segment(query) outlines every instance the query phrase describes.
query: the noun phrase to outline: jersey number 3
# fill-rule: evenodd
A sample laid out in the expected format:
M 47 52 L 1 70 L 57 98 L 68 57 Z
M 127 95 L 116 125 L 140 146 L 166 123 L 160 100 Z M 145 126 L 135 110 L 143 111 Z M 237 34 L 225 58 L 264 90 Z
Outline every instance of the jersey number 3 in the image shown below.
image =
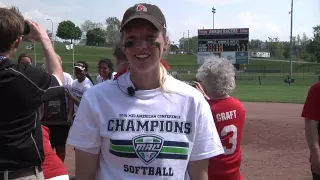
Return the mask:
M 232 147 L 229 149 L 228 150 L 226 146 L 223 146 L 225 151 L 225 155 L 228 155 L 233 154 L 236 149 L 237 143 L 237 127 L 233 125 L 229 125 L 227 126 L 226 126 L 222 129 L 221 133 L 221 137 L 226 136 L 227 134 L 232 132 L 233 134 L 229 139 L 229 143 L 232 144 Z

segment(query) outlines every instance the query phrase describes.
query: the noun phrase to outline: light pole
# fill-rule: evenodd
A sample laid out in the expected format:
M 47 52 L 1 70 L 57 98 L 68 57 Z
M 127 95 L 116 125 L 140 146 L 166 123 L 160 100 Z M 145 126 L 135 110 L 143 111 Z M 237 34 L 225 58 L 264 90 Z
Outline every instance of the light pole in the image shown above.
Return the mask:
M 290 35 L 290 79 L 292 79 L 292 71 L 293 67 L 291 66 L 293 66 L 292 62 L 294 57 L 293 46 L 293 39 L 292 35 L 293 27 L 293 0 L 291 0 L 291 11 L 289 13 L 291 16 L 291 20 Z
M 53 25 L 53 21 L 50 19 L 46 19 L 50 21 L 51 21 L 52 27 L 52 32 L 51 30 L 52 35 L 51 36 L 53 47 L 54 49 L 54 38 Z
M 212 6 L 213 19 L 213 30 L 214 28 L 214 14 L 216 13 L 216 9 L 213 7 Z
M 183 32 L 183 55 L 185 52 L 185 40 L 184 35 L 185 37 L 185 32 Z
M 189 29 L 188 32 L 188 51 L 187 51 L 189 55 L 190 49 L 190 42 L 189 33 Z

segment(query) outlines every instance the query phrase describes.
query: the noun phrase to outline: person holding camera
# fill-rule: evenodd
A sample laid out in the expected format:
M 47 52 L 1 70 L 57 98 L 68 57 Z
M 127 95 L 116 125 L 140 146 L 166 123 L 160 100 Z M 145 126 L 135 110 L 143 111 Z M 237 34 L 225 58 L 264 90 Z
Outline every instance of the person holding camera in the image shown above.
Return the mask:
M 44 179 L 41 167 L 44 160 L 44 154 L 40 119 L 41 119 L 38 109 L 43 103 L 64 93 L 64 88 L 61 86 L 64 81 L 62 68 L 53 48 L 51 41 L 47 34 L 45 29 L 40 25 L 29 20 L 24 20 L 18 9 L 14 8 L 0 8 L 0 97 L 1 101 L 0 106 L 1 121 L 0 126 L 0 179 L 8 180 L 15 179 L 42 180 Z M 22 42 L 22 38 L 25 34 L 29 39 L 37 41 L 42 46 L 48 67 L 48 73 L 31 65 L 25 64 L 13 64 L 12 58 Z

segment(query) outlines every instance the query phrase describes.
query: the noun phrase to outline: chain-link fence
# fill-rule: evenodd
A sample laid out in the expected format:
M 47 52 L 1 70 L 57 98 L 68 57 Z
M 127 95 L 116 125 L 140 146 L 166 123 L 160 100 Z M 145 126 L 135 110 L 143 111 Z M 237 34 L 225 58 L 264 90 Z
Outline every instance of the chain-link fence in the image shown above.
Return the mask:
M 292 79 L 290 79 L 290 67 L 289 63 L 281 65 L 253 65 L 241 66 L 239 70 L 237 70 L 236 77 L 237 84 L 250 85 L 279 85 L 288 84 L 301 85 L 309 86 L 320 80 L 320 64 L 294 64 L 292 71 Z M 171 65 L 171 71 L 175 77 L 181 80 L 186 81 L 194 81 L 198 66 L 180 66 L 176 67 Z

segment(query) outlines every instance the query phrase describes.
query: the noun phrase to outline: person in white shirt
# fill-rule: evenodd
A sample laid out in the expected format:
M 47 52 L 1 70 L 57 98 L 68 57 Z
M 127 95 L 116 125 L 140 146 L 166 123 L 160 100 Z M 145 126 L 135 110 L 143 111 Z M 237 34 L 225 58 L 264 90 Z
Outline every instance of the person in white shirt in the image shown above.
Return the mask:
M 87 76 L 88 72 L 88 64 L 84 61 L 79 61 L 74 64 L 74 73 L 76 77 L 76 79 L 72 82 L 71 86 L 67 92 L 68 93 L 66 93 L 69 98 L 69 119 L 72 117 L 73 119 L 76 113 L 77 113 L 78 107 L 83 96 L 86 91 L 93 86 L 93 83 L 89 80 Z
M 161 180 L 165 179 L 176 180 L 183 179 L 187 170 L 191 180 L 208 180 L 208 162 L 210 158 L 224 153 L 219 136 L 217 132 L 209 105 L 198 90 L 174 78 L 168 74 L 165 68 L 160 62 L 161 58 L 167 53 L 169 44 L 167 36 L 166 21 L 160 9 L 154 5 L 144 3 L 132 6 L 124 13 L 120 31 L 122 32 L 121 43 L 129 63 L 130 71 L 123 74 L 113 81 L 106 81 L 91 88 L 84 94 L 68 138 L 67 143 L 75 148 L 76 174 L 77 180 L 114 180 L 141 180 L 146 179 Z
M 112 60 L 105 58 L 107 59 L 101 59 L 98 64 L 98 70 L 99 74 L 96 79 L 96 84 L 98 84 L 104 81 L 109 80 L 113 80 L 114 76 L 117 73 L 115 72 L 114 71 L 114 66 Z

